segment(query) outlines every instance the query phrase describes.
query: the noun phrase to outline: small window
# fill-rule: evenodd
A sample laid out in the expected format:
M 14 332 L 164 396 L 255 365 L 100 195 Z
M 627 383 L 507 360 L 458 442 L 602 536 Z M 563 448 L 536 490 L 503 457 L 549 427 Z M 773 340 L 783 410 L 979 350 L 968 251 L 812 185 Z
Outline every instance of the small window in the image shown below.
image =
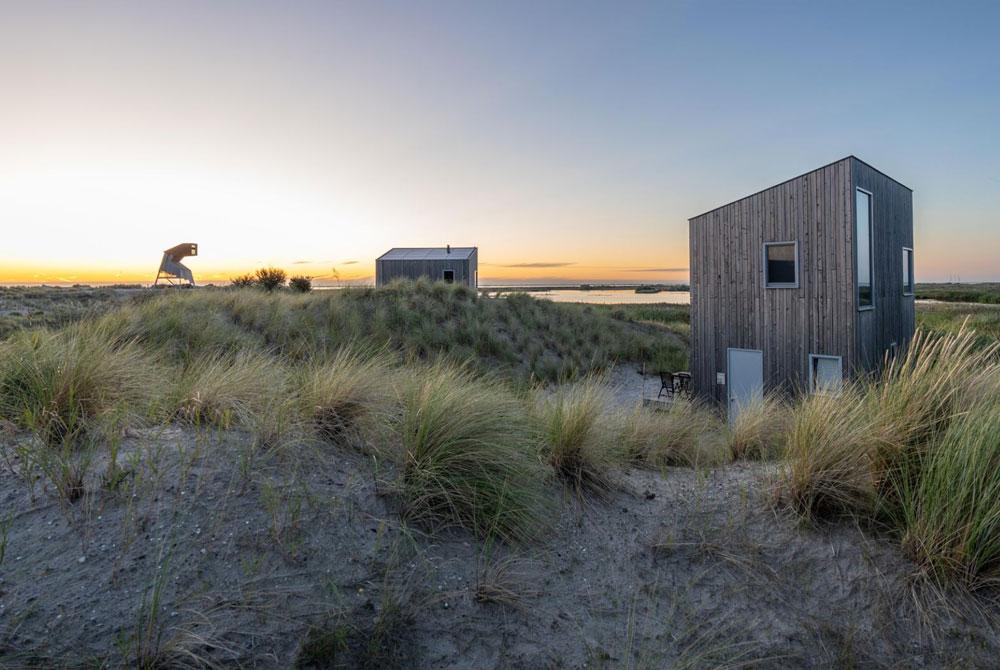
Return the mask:
M 798 288 L 798 271 L 797 242 L 770 242 L 764 244 L 764 259 L 765 287 L 770 288 Z
M 444 282 L 449 284 L 454 282 L 454 274 L 455 276 L 454 270 L 443 270 L 443 274 L 442 277 Z
M 903 295 L 913 295 L 914 291 L 914 279 L 913 256 L 913 249 L 903 247 Z
M 840 392 L 842 385 L 842 357 L 834 356 L 810 354 L 809 358 L 810 370 L 810 390 L 814 393 L 821 393 L 836 394 Z
M 872 256 L 872 234 L 871 193 L 857 188 L 856 195 L 856 237 L 855 241 L 856 261 L 857 305 L 858 309 L 869 309 L 874 307 Z

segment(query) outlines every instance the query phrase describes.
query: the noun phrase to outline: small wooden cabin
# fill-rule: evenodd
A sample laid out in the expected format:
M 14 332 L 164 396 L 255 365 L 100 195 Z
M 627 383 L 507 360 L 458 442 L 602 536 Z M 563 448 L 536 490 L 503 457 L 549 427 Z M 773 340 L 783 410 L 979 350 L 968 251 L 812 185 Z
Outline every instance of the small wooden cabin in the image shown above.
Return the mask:
M 376 286 L 381 287 L 396 279 L 417 279 L 424 277 L 436 281 L 464 284 L 474 289 L 478 287 L 478 262 L 477 247 L 453 247 L 449 245 L 442 248 L 392 248 L 376 260 Z
M 908 344 L 914 332 L 914 295 L 912 190 L 852 155 L 835 162 L 690 219 L 691 353 L 692 386 L 698 396 L 726 404 L 731 416 L 766 391 L 786 393 L 838 388 L 844 379 L 878 370 L 883 360 Z

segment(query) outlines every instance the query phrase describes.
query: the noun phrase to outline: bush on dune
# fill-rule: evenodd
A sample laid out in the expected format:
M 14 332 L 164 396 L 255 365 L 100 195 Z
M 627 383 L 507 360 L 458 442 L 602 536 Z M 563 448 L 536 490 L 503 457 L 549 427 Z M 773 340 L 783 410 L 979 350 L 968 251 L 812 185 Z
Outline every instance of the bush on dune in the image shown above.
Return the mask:
M 415 370 L 400 389 L 400 415 L 396 423 L 399 448 L 390 452 L 399 464 L 401 472 L 396 484 L 402 499 L 404 515 L 409 519 L 433 526 L 459 525 L 486 536 L 494 535 L 507 540 L 523 540 L 534 536 L 540 527 L 543 509 L 543 472 L 537 458 L 537 440 L 522 401 L 498 383 L 477 379 L 466 370 L 442 364 Z

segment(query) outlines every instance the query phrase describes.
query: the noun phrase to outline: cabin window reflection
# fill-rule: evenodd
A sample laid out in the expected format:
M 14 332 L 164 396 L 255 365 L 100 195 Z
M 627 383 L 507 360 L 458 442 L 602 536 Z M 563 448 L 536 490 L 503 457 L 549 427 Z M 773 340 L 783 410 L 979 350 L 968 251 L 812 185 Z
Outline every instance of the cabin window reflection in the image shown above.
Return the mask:
M 912 295 L 914 292 L 914 279 L 913 256 L 913 249 L 903 247 L 903 291 L 904 295 Z
M 856 237 L 855 241 L 856 253 L 857 291 L 857 304 L 859 309 L 870 308 L 874 305 L 872 261 L 872 231 L 871 194 L 861 189 L 856 190 Z
M 798 288 L 798 273 L 797 242 L 770 242 L 764 244 L 764 259 L 765 287 L 770 288 Z

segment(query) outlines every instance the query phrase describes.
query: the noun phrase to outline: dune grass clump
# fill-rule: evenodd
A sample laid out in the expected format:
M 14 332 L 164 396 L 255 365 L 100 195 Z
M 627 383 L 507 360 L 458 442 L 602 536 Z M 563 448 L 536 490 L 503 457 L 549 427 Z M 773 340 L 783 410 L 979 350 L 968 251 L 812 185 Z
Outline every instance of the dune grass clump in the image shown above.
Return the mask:
M 956 578 L 971 587 L 1000 585 L 1000 398 L 995 397 L 975 405 L 953 419 L 938 445 L 927 456 L 916 481 L 901 477 L 899 491 L 901 500 L 904 549 L 933 575 Z
M 656 410 L 640 407 L 622 417 L 621 436 L 625 456 L 628 461 L 636 465 L 655 468 L 675 466 L 696 467 L 714 465 L 725 460 L 721 445 L 723 426 L 721 419 L 710 409 L 702 404 L 677 399 L 665 410 Z
M 533 537 L 541 525 L 544 498 L 544 472 L 537 458 L 537 439 L 523 403 L 499 382 L 475 378 L 468 370 L 444 364 L 414 369 L 400 389 L 400 415 L 397 420 L 399 450 L 394 453 L 402 471 L 396 484 L 402 498 L 404 515 L 409 519 L 432 526 L 462 526 L 484 536 L 493 536 L 508 540 L 524 540 Z
M 957 579 L 969 585 L 997 582 L 1000 556 L 1000 434 L 1000 348 L 996 344 L 983 348 L 976 345 L 975 332 L 963 329 L 956 333 L 939 335 L 917 334 L 905 355 L 889 363 L 878 377 L 849 386 L 838 395 L 814 395 L 803 399 L 793 411 L 788 438 L 788 469 L 781 487 L 782 494 L 795 509 L 812 518 L 846 513 L 874 522 L 898 534 L 906 551 L 934 577 Z
M 305 369 L 299 385 L 298 394 L 303 413 L 309 418 L 315 431 L 325 440 L 337 441 L 359 429 L 361 423 L 370 418 L 380 419 L 386 417 L 394 380 L 388 356 L 379 352 L 367 352 L 345 347 L 328 360 L 313 363 Z
M 873 515 L 877 507 L 879 473 L 873 468 L 877 461 L 876 420 L 866 409 L 864 391 L 854 387 L 846 387 L 839 395 L 817 394 L 804 397 L 793 410 L 786 439 L 786 452 L 788 467 L 782 486 L 782 495 L 793 508 L 805 516 L 817 518 L 853 514 Z
M 788 408 L 776 397 L 768 395 L 740 409 L 734 420 L 727 426 L 726 437 L 731 456 L 735 460 L 766 460 L 780 457 L 784 449 L 788 417 Z
M 148 413 L 162 383 L 160 368 L 134 341 L 117 342 L 101 329 L 88 324 L 75 324 L 57 332 L 29 331 L 18 333 L 0 345 L 0 416 L 19 425 L 36 431 L 46 443 L 55 444 L 98 432 L 112 420 L 117 426 Z
M 288 372 L 275 357 L 263 353 L 249 352 L 230 356 L 214 354 L 203 355 L 190 362 L 182 371 L 173 393 L 172 403 L 176 417 L 191 424 L 230 428 L 236 426 L 252 428 L 279 408 L 275 401 L 289 398 Z
M 571 386 L 558 389 L 550 395 L 540 397 L 537 402 L 536 416 L 544 442 L 544 457 L 559 478 L 579 496 L 587 493 L 604 495 L 614 486 L 613 468 L 621 459 L 611 427 L 611 419 L 607 414 L 609 390 L 600 378 L 589 378 Z

